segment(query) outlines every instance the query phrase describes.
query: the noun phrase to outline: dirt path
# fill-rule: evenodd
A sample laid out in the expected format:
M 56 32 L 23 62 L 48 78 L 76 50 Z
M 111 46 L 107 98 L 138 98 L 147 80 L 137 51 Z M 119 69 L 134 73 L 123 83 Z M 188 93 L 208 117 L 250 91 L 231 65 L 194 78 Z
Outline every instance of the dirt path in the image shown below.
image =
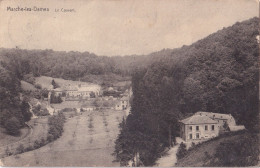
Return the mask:
M 110 111 L 108 112 L 97 112 L 93 113 L 87 112 L 69 119 L 65 124 L 63 136 L 57 140 L 39 149 L 21 154 L 16 156 L 12 156 L 2 159 L 2 163 L 6 166 L 89 166 L 115 166 L 113 167 L 119 166 L 119 163 L 113 162 L 114 158 L 111 154 L 113 153 L 114 147 L 114 142 L 119 132 L 118 124 L 121 122 L 124 113 L 120 111 Z
M 155 166 L 158 167 L 174 167 L 177 162 L 177 158 L 176 154 L 180 144 L 182 142 L 181 138 L 177 137 L 176 138 L 177 145 L 173 146 L 166 154 L 166 155 L 158 159 Z

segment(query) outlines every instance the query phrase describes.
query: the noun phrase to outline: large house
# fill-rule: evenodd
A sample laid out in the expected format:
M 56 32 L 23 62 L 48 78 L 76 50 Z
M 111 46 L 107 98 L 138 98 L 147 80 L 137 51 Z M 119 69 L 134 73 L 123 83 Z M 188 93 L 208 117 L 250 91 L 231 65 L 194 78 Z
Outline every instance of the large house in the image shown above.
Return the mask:
M 242 125 L 236 125 L 235 119 L 233 118 L 231 114 L 226 114 L 207 112 L 197 112 L 192 116 L 187 118 L 180 121 L 181 125 L 180 130 L 180 137 L 186 141 L 197 141 L 206 140 L 217 136 L 221 133 L 227 131 L 236 131 L 241 130 L 246 128 Z
M 181 125 L 180 134 L 181 138 L 186 141 L 190 141 L 207 139 L 215 137 L 219 135 L 219 126 L 218 122 L 214 120 L 207 116 L 195 114 L 195 115 L 180 121 Z
M 85 84 L 72 85 L 68 84 L 60 88 L 52 89 L 50 90 L 52 91 L 57 95 L 63 96 L 69 98 L 89 98 L 93 96 L 96 97 L 100 95 L 101 93 L 101 87 L 99 85 L 89 84 L 83 85 Z

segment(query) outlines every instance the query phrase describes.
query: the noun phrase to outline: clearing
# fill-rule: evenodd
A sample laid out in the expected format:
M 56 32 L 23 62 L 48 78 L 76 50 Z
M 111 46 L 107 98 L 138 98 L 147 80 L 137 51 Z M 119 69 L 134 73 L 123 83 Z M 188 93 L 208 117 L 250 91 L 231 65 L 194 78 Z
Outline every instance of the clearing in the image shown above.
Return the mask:
M 10 156 L 2 159 L 1 161 L 3 165 L 8 166 L 67 166 L 108 166 L 112 167 L 120 166 L 118 162 L 113 162 L 114 158 L 111 154 L 113 153 L 114 149 L 114 142 L 119 132 L 118 126 L 124 115 L 124 111 L 119 111 L 107 110 L 102 112 L 100 111 L 87 112 L 83 112 L 82 115 L 78 115 L 67 120 L 64 127 L 64 132 L 62 136 L 57 140 L 42 147 L 36 150 L 24 153 L 14 156 Z
M 59 78 L 55 78 L 44 76 L 39 76 L 41 77 L 36 77 L 35 80 L 35 84 L 37 84 L 41 85 L 42 88 L 47 88 L 47 90 L 50 86 L 52 82 L 52 80 L 53 80 L 62 87 L 65 85 L 69 85 L 67 84 L 73 85 L 86 84 L 90 85 L 94 85 L 93 83 L 85 82 L 77 81 L 67 80 Z

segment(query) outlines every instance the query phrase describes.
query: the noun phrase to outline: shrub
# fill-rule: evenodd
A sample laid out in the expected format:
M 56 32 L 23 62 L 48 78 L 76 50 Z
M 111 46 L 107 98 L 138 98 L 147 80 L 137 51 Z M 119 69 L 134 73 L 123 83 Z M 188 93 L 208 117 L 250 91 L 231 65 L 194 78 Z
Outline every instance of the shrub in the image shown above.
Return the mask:
M 49 113 L 47 109 L 45 108 L 43 108 L 39 105 L 35 106 L 37 107 L 33 107 L 33 110 L 32 110 L 35 115 L 38 116 L 45 116 L 49 115 Z
M 33 147 L 30 145 L 24 150 L 29 151 L 33 150 Z
M 25 150 L 24 146 L 22 145 L 24 144 L 20 144 L 17 148 L 16 150 L 18 154 L 23 153 Z
M 34 144 L 34 148 L 37 149 L 41 147 L 41 144 L 37 141 L 39 140 L 35 140 Z
M 20 130 L 20 123 L 16 117 L 12 117 L 12 118 L 7 120 L 5 124 L 5 127 L 7 131 L 10 135 L 19 135 L 20 131 L 19 128 Z
M 192 142 L 191 147 L 192 150 L 196 145 L 194 142 Z
M 10 152 L 8 145 L 5 151 L 5 154 L 8 156 L 12 155 L 11 150 Z
M 35 87 L 35 88 L 40 89 L 42 89 L 42 86 L 40 84 L 36 84 Z
M 40 145 L 41 143 L 41 146 L 45 145 L 46 141 L 44 138 L 41 138 Z
M 176 156 L 177 154 L 177 158 L 180 159 L 184 157 L 187 153 L 186 145 L 182 142 L 179 147 Z

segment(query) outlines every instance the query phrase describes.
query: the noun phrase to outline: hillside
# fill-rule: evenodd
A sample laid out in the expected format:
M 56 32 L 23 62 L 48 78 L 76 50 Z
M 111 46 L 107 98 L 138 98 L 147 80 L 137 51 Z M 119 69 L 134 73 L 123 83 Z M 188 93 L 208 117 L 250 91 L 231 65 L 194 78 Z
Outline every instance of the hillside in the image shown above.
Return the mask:
M 258 148 L 259 144 L 257 142 L 258 140 L 257 134 L 253 135 L 247 132 L 239 132 L 237 133 L 220 137 L 214 139 L 203 143 L 189 150 L 185 157 L 179 160 L 176 165 L 178 167 L 201 167 L 206 166 L 204 167 L 227 166 L 235 166 L 239 167 L 246 166 L 252 166 L 257 164 L 258 160 L 258 155 L 260 154 Z M 256 143 L 251 143 L 255 141 Z M 228 146 L 224 144 L 230 145 Z
M 0 65 L 0 126 L 4 128 L 8 128 L 8 125 L 16 125 L 18 129 L 12 130 L 8 130 L 9 134 L 14 134 L 19 128 L 23 127 L 25 122 L 29 120 L 30 120 L 31 114 L 29 111 L 29 106 L 26 100 L 22 97 L 20 95 L 22 89 L 20 80 L 17 77 L 13 72 L 8 70 Z M 23 87 L 25 87 L 23 81 Z M 27 87 L 28 89 L 28 84 Z
M 206 111 L 220 113 L 231 114 L 236 120 L 237 124 L 243 124 L 248 129 L 254 131 L 259 131 L 258 122 L 258 89 L 259 69 L 258 64 L 259 48 L 256 38 L 258 34 L 259 22 L 259 18 L 252 18 L 216 32 L 201 40 L 189 46 L 184 46 L 181 48 L 173 50 L 167 54 L 162 56 L 160 60 L 151 64 L 151 66 L 137 70 L 132 77 L 133 93 L 134 97 L 131 112 L 122 128 L 121 133 L 118 137 L 115 152 L 117 159 L 121 160 L 121 164 L 125 165 L 134 154 L 139 150 L 141 162 L 146 166 L 151 166 L 165 148 L 172 145 L 172 141 L 179 133 L 178 120 L 190 114 L 200 111 Z

